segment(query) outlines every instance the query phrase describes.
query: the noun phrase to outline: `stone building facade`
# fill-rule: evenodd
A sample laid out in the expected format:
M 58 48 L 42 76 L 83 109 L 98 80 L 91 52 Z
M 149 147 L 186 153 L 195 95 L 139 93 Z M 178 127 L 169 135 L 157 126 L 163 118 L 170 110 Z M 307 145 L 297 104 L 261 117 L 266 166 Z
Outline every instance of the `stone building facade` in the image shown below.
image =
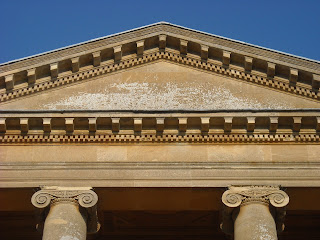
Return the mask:
M 289 240 L 320 239 L 320 134 L 320 62 L 295 56 L 167 23 L 161 22 L 0 65 L 0 239 L 42 239 L 48 240 L 121 239 L 181 239 Z

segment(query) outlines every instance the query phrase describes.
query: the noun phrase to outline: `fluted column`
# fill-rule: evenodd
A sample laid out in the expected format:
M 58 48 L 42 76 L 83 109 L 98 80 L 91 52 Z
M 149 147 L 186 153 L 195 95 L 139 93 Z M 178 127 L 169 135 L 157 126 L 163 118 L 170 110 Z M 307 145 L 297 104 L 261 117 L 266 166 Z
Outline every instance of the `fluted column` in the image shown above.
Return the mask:
M 285 214 L 285 210 L 284 207 L 289 203 L 289 198 L 287 194 L 278 187 L 270 186 L 242 186 L 240 187 L 232 186 L 222 195 L 222 202 L 224 203 L 225 207 L 222 226 L 223 231 L 229 234 L 233 234 L 235 240 L 259 240 L 264 239 L 273 240 L 277 240 L 277 232 L 281 232 L 284 228 L 283 222 Z
M 63 239 L 82 240 L 86 240 L 87 228 L 89 232 L 95 232 L 99 230 L 99 224 L 97 220 L 96 205 L 98 198 L 95 192 L 94 192 L 89 188 L 69 188 L 56 187 L 52 188 L 44 188 L 33 195 L 31 201 L 33 205 L 41 210 L 39 214 L 42 222 L 39 222 L 39 226 L 43 226 L 43 240 L 59 240 Z

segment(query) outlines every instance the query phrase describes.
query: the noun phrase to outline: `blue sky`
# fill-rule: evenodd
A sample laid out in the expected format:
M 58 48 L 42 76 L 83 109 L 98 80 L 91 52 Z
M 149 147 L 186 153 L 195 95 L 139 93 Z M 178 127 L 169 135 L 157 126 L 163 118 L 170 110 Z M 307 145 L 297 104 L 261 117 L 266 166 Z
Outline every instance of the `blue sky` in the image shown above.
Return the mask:
M 0 4 L 1 13 L 0 18 L 1 25 L 0 46 L 0 64 L 5 62 L 77 43 L 161 21 L 165 21 L 191 28 L 281 51 L 313 59 L 320 60 L 320 0 L 256 0 L 202 1 L 174 0 L 148 1 L 136 0 L 88 1 L 54 0 L 50 1 L 2 0 Z

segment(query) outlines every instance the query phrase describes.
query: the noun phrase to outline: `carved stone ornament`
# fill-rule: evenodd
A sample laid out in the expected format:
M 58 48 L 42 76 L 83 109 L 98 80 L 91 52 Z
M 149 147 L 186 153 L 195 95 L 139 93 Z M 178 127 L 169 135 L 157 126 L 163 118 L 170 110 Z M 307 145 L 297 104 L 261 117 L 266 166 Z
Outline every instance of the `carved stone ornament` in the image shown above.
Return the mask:
M 94 233 L 98 231 L 100 227 L 98 220 L 97 213 L 97 205 L 98 197 L 96 193 L 89 188 L 74 188 L 52 187 L 45 187 L 33 194 L 31 201 L 34 206 L 40 209 L 38 217 L 39 219 L 38 229 L 42 229 L 46 216 L 49 211 L 48 209 L 50 205 L 66 202 L 73 204 L 79 204 L 82 208 L 79 210 L 84 213 L 87 220 L 88 233 Z
M 223 216 L 223 222 L 221 225 L 221 229 L 226 233 L 232 235 L 233 233 L 234 220 L 239 212 L 239 206 L 252 203 L 258 203 L 268 205 L 271 213 L 274 218 L 276 225 L 277 231 L 280 232 L 284 230 L 284 219 L 286 214 L 285 207 L 289 202 L 289 196 L 285 192 L 281 190 L 279 186 L 229 186 L 227 191 L 224 192 L 222 196 L 222 202 L 224 203 Z
M 34 206 L 38 208 L 43 208 L 48 207 L 50 203 L 54 202 L 63 201 L 78 201 L 79 205 L 85 208 L 93 207 L 97 202 L 98 201 L 98 197 L 96 193 L 91 190 L 40 190 L 33 195 L 31 201 Z
M 244 186 L 238 187 L 230 186 L 228 190 L 223 193 L 222 198 L 222 202 L 227 206 L 233 208 L 240 206 L 242 204 L 246 204 L 252 202 L 260 202 L 268 204 L 271 203 L 271 205 L 278 208 L 285 207 L 289 202 L 289 198 L 287 194 L 278 187 L 270 186 Z

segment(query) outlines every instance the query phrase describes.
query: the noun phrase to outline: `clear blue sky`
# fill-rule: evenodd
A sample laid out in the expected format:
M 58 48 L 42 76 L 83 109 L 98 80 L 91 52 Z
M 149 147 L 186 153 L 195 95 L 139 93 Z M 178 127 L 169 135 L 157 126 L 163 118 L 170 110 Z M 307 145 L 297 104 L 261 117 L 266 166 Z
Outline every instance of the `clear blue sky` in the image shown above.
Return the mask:
M 195 1 L 181 0 L 160 0 L 154 1 L 130 0 L 88 1 L 78 0 L 74 1 L 68 0 L 44 0 L 40 1 L 26 0 L 0 0 L 0 7 L 1 11 L 0 18 L 1 25 L 0 46 L 0 63 L 32 55 L 77 43 L 161 21 L 165 21 L 191 28 L 258 45 L 313 59 L 320 60 L 320 0 L 228 0 Z

